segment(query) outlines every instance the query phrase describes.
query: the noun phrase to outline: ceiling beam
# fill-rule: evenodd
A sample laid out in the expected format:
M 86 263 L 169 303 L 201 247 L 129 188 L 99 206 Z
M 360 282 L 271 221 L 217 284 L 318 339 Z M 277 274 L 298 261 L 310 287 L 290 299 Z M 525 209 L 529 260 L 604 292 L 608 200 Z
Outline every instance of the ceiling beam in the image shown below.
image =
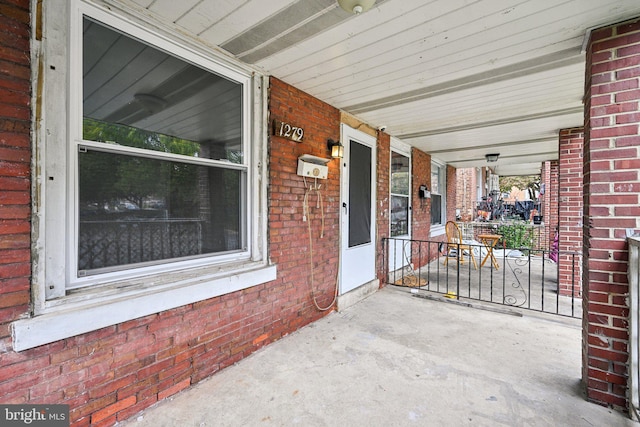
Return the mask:
M 481 149 L 486 149 L 506 147 L 512 147 L 517 145 L 534 144 L 553 142 L 558 140 L 551 138 L 546 138 L 539 138 L 526 140 L 512 141 L 502 143 L 487 145 L 478 146 L 478 145 L 473 146 L 469 146 L 453 149 L 429 150 L 429 154 L 436 154 L 441 153 L 456 152 L 469 151 Z
M 359 114 L 404 104 L 446 94 L 512 79 L 563 67 L 579 64 L 584 64 L 585 58 L 578 47 L 568 49 L 517 63 L 434 85 L 362 103 L 341 107 L 352 114 Z
M 471 123 L 452 127 L 428 130 L 419 132 L 396 135 L 393 135 L 401 139 L 409 139 L 442 134 L 490 127 L 529 121 L 534 120 L 574 114 L 583 114 L 584 110 L 582 106 L 558 110 L 548 111 L 526 115 L 513 117 L 509 117 L 496 120 L 476 123 Z
M 485 164 L 488 166 L 513 165 L 537 162 L 541 162 L 549 160 L 555 160 L 558 156 L 558 152 L 543 152 L 530 155 L 526 155 L 500 156 L 498 164 Z M 478 166 L 478 162 L 486 162 L 486 159 L 484 157 L 460 161 L 447 161 L 446 163 L 457 168 L 461 168 L 474 167 Z

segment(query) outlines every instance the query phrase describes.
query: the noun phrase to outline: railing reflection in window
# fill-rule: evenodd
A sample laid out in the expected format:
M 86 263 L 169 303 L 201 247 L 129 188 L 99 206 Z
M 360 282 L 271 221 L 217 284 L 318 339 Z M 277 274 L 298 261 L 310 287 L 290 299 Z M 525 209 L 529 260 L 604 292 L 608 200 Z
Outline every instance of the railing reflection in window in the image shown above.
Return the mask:
M 200 220 L 171 220 L 137 221 L 133 220 L 112 222 L 108 221 L 83 221 L 80 226 L 79 271 L 90 270 L 120 265 L 140 263 L 198 255 L 202 253 L 202 225 Z

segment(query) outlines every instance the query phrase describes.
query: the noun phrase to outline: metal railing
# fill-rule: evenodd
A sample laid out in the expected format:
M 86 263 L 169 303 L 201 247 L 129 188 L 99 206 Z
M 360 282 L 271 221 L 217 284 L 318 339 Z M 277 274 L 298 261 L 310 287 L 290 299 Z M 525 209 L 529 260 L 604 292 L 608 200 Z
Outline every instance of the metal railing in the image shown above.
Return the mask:
M 628 237 L 629 249 L 629 266 L 628 270 L 629 288 L 629 341 L 630 357 L 628 381 L 629 395 L 629 411 L 631 418 L 636 421 L 640 420 L 640 394 L 639 390 L 640 380 L 640 368 L 639 364 L 640 344 L 639 332 L 640 330 L 640 300 L 639 296 L 640 276 L 640 238 L 634 237 Z
M 384 238 L 383 243 L 386 284 L 416 288 L 421 291 L 442 294 L 450 298 L 474 300 L 575 318 L 582 317 L 581 296 L 581 254 L 575 252 L 557 251 L 523 248 L 518 249 L 490 248 L 477 242 L 462 245 L 443 242 Z

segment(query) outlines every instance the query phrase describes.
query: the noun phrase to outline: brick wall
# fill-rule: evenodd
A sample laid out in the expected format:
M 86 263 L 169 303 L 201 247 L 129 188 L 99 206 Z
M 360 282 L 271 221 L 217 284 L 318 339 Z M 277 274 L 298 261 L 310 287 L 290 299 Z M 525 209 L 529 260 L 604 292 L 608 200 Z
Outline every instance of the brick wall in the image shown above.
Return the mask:
M 292 315 L 300 310 L 315 312 L 315 308 L 308 305 L 308 298 L 311 294 L 308 223 L 302 221 L 305 189 L 303 178 L 297 175 L 297 162 L 299 155 L 308 154 L 330 159 L 327 147 L 327 139 L 340 140 L 340 111 L 276 79 L 271 77 L 270 106 L 270 120 L 276 119 L 304 128 L 304 141 L 300 143 L 274 136 L 270 137 L 269 235 L 271 260 L 279 265 L 279 279 L 284 289 L 298 288 L 301 293 L 294 305 L 290 309 Z M 320 238 L 322 212 L 317 207 L 317 193 L 311 193 L 309 199 L 311 217 L 314 272 L 314 291 L 318 299 L 318 305 L 325 307 L 331 303 L 337 281 L 339 249 L 340 207 L 340 160 L 334 159 L 328 163 L 328 180 L 321 180 L 321 194 L 324 213 L 324 237 Z M 307 179 L 307 184 L 313 183 Z
M 0 340 L 7 341 L 9 336 L 8 322 L 29 312 L 31 267 L 30 262 L 30 220 L 31 186 L 30 165 L 31 159 L 30 126 L 31 115 L 30 110 L 30 20 L 28 0 L 14 1 L 0 0 Z
M 377 201 L 376 205 L 377 225 L 377 250 L 376 267 L 377 277 L 380 281 L 381 285 L 385 283 L 386 273 L 386 267 L 384 264 L 385 256 L 380 256 L 384 250 L 382 239 L 390 235 L 389 203 L 390 191 L 390 171 L 391 163 L 390 158 L 391 154 L 390 137 L 387 133 L 379 132 L 377 134 Z
M 559 134 L 559 183 L 558 206 L 559 216 L 558 220 L 559 246 L 560 253 L 558 263 L 558 282 L 560 294 L 581 296 L 581 275 L 579 269 L 575 268 L 576 258 L 567 252 L 576 252 L 581 250 L 582 244 L 583 190 L 583 171 L 584 127 L 561 130 Z
M 431 156 L 416 148 L 412 148 L 411 159 L 412 157 L 412 190 L 411 194 L 412 202 L 412 239 L 417 240 L 430 240 L 431 202 L 431 198 L 423 199 L 418 197 L 418 193 L 420 185 L 426 185 L 431 191 Z
M 587 399 L 601 404 L 623 409 L 627 407 L 626 394 L 628 347 L 628 309 L 626 298 L 628 292 L 627 267 L 628 249 L 625 237 L 625 228 L 640 229 L 640 162 L 639 158 L 640 134 L 639 130 L 640 114 L 640 19 L 592 31 L 587 53 L 585 93 L 584 190 L 584 253 L 583 379 L 587 387 Z

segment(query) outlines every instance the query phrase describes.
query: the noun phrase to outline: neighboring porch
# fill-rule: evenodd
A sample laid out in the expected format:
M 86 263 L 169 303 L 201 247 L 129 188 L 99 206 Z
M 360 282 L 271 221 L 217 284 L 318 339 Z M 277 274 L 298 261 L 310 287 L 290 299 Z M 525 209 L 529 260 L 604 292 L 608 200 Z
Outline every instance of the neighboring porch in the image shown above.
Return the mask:
M 463 425 L 498 426 L 538 425 L 543 426 L 632 426 L 636 424 L 621 413 L 587 402 L 581 386 L 581 320 L 527 312 L 521 317 L 456 304 L 413 297 L 408 288 L 388 286 L 361 302 L 341 312 L 334 313 L 268 346 L 210 378 L 122 423 L 126 426 L 264 426 L 287 425 L 321 426 L 405 426 L 412 425 L 457 426 Z

